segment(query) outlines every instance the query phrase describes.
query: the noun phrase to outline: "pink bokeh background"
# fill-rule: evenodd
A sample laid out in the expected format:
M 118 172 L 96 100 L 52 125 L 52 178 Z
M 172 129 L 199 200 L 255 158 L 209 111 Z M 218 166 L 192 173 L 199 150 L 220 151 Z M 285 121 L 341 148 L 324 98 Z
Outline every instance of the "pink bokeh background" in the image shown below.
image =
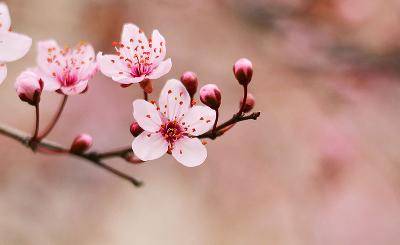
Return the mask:
M 394 0 L 201 0 L 197 1 L 81 0 L 7 0 L 11 13 L 13 30 L 30 35 L 34 42 L 53 37 L 61 44 L 73 45 L 83 39 L 92 43 L 96 50 L 112 51 L 111 42 L 119 39 L 123 23 L 134 22 L 148 33 L 158 28 L 167 40 L 167 57 L 172 57 L 173 67 L 170 73 L 154 83 L 156 91 L 150 96 L 156 99 L 165 79 L 178 78 L 186 69 L 198 73 L 200 84 L 215 83 L 222 89 L 222 119 L 229 118 L 237 109 L 242 90 L 232 75 L 232 65 L 238 58 L 247 57 L 253 61 L 254 74 L 250 89 L 256 99 L 256 110 L 263 112 L 259 120 L 241 123 L 219 140 L 207 142 L 208 159 L 198 168 L 185 168 L 168 156 L 142 165 L 131 165 L 116 158 L 108 163 L 145 181 L 145 187 L 138 189 L 80 159 L 37 155 L 13 140 L 0 136 L 0 244 L 221 244 L 301 244 L 330 245 L 360 243 L 394 245 L 400 243 L 400 76 L 400 0 Z M 103 150 L 132 144 L 128 126 L 132 120 L 132 101 L 142 95 L 137 85 L 124 89 L 99 73 L 90 83 L 88 94 L 70 98 L 63 116 L 49 138 L 68 146 L 78 133 L 90 133 L 94 138 L 94 149 Z M 2 122 L 28 132 L 32 131 L 35 113 L 30 106 L 20 102 L 13 88 L 14 79 L 26 67 L 35 66 L 35 45 L 25 58 L 8 65 L 9 75 L 0 89 L 0 118 Z M 60 95 L 47 93 L 42 96 L 42 121 L 50 119 L 60 99 Z

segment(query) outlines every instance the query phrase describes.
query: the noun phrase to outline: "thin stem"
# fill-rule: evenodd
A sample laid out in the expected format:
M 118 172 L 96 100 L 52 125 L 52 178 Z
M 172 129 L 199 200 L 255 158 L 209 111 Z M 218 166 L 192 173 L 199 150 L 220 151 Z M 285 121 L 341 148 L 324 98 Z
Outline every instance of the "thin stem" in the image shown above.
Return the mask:
M 68 97 L 67 95 L 64 95 L 63 99 L 58 110 L 50 123 L 41 135 L 37 137 L 37 141 L 38 139 L 39 141 L 46 137 L 52 130 L 58 121 L 62 113 L 67 101 Z
M 107 165 L 100 161 L 95 161 L 88 159 L 89 160 L 95 164 L 97 166 L 104 169 L 117 176 L 130 182 L 135 186 L 138 187 L 142 186 L 143 184 L 141 181 L 137 180 L 134 178 L 112 167 Z
M 143 91 L 144 95 L 144 100 L 148 101 L 148 93 L 145 91 Z
M 212 130 L 212 133 L 215 138 L 216 134 L 216 127 L 218 122 L 219 116 L 219 110 L 217 110 L 219 109 L 215 110 L 216 114 L 215 122 L 214 122 Z
M 37 139 L 39 131 L 39 127 L 40 115 L 39 103 L 38 102 L 35 106 L 35 119 L 36 117 L 35 124 L 35 128 L 34 133 L 32 137 L 32 141 L 35 141 Z
M 238 116 L 242 115 L 243 112 L 246 104 L 247 96 L 247 85 L 242 86 L 244 87 L 243 92 L 244 92 L 242 104 L 238 113 L 237 114 Z
M 103 153 L 98 153 L 97 155 L 98 159 L 103 159 L 115 157 L 120 157 L 125 158 L 125 157 L 128 153 L 132 152 L 132 151 L 131 147 L 127 148 L 123 148 L 115 150 L 108 151 Z

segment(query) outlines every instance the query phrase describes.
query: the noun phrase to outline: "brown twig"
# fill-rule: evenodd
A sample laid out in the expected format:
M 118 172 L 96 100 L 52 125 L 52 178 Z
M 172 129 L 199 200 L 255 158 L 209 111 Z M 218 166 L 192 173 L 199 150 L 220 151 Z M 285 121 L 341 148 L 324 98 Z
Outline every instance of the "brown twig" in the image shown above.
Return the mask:
M 35 141 L 35 148 L 32 147 L 31 143 L 32 137 L 31 137 L 25 133 L 13 128 L 0 124 L 0 134 L 4 135 L 17 141 L 37 152 L 44 153 L 43 150 L 48 153 L 68 154 L 79 158 L 84 159 L 88 162 L 93 164 L 108 171 L 113 174 L 132 183 L 134 186 L 139 187 L 144 183 L 112 167 L 107 165 L 101 161 L 102 159 L 102 154 L 94 152 L 84 153 L 74 153 L 69 151 L 69 149 L 63 147 L 56 143 L 47 140 Z M 109 156 L 107 158 L 114 157 L 121 157 L 121 155 Z M 36 148 L 41 149 L 41 150 L 36 151 Z
M 241 121 L 250 120 L 255 120 L 259 117 L 261 113 L 259 112 L 254 112 L 248 115 L 242 115 L 234 114 L 232 118 L 216 127 L 215 131 L 217 132 L 214 134 L 212 129 L 205 133 L 197 137 L 200 138 L 209 138 L 213 140 L 220 136 L 224 133 L 224 129 L 229 126 L 233 125 Z

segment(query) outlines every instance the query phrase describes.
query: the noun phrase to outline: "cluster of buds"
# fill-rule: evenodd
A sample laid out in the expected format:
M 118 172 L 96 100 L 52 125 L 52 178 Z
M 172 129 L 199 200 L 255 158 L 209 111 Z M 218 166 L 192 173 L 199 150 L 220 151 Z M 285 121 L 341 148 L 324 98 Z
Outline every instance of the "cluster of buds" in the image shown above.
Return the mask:
M 121 152 L 103 154 L 109 156 L 123 156 L 127 161 L 137 163 L 156 159 L 166 154 L 170 154 L 179 162 L 185 166 L 192 167 L 202 164 L 208 155 L 203 138 L 214 139 L 224 133 L 239 121 L 257 118 L 259 114 L 245 116 L 244 113 L 250 112 L 254 107 L 255 101 L 254 96 L 247 92 L 253 73 L 252 63 L 247 59 L 240 59 L 234 64 L 233 71 L 237 80 L 244 90 L 244 95 L 239 104 L 239 109 L 233 118 L 218 126 L 219 114 L 222 95 L 221 91 L 216 84 L 207 84 L 200 88 L 199 97 L 203 105 L 196 105 L 195 96 L 199 86 L 198 76 L 194 72 L 188 71 L 183 73 L 180 79 L 169 79 L 164 86 L 160 94 L 158 104 L 154 101 L 149 101 L 148 97 L 153 91 L 152 81 L 166 75 L 172 68 L 171 58 L 166 59 L 166 41 L 157 29 L 153 31 L 151 38 L 147 38 L 143 31 L 133 24 L 128 23 L 123 26 L 121 40 L 113 43 L 115 54 L 104 54 L 100 52 L 96 55 L 94 49 L 89 43 L 81 42 L 73 48 L 61 48 L 56 41 L 52 39 L 38 42 L 37 62 L 36 67 L 25 70 L 16 78 L 15 89 L 20 99 L 29 104 L 36 107 L 36 119 L 35 132 L 30 142 L 34 151 L 39 146 L 48 148 L 48 144 L 41 144 L 41 140 L 47 136 L 58 121 L 69 96 L 82 94 L 87 91 L 89 82 L 98 71 L 125 88 L 137 83 L 144 93 L 144 98 L 133 100 L 133 116 L 135 120 L 130 126 L 130 131 L 134 138 L 132 146 Z M 0 54 L 0 82 L 4 74 L 4 62 L 13 60 L 24 55 L 30 47 L 31 39 L 8 31 L 1 27 L 9 27 L 8 10 L 4 4 L 0 4 L 0 34 L 16 42 L 2 42 L 3 49 L 9 46 L 11 51 L 16 51 L 16 56 Z M 41 95 L 43 91 L 55 92 L 64 96 L 62 102 L 55 116 L 43 133 L 39 134 L 39 105 L 41 101 Z M 69 149 L 63 149 L 57 152 L 73 154 L 96 162 L 97 165 L 103 166 L 100 162 L 101 154 L 85 153 L 92 147 L 93 139 L 89 134 L 79 134 L 73 141 Z M 51 146 L 48 150 L 55 150 Z M 127 176 L 122 173 L 118 176 Z M 112 170 L 114 174 L 119 172 Z

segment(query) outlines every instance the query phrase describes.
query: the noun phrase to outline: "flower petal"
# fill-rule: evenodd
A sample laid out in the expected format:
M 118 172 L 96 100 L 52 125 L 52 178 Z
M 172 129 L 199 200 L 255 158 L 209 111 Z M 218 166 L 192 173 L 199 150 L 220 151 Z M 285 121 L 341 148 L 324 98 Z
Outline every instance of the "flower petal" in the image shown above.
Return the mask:
M 123 29 L 121 37 L 121 41 L 124 45 L 128 46 L 128 45 L 134 48 L 138 46 L 140 47 L 143 46 L 147 48 L 148 46 L 148 42 L 147 37 L 146 37 L 144 32 L 139 29 L 140 28 L 135 25 L 130 23 L 128 23 L 123 26 Z
M 17 60 L 21 58 L 26 55 L 30 48 L 32 43 L 32 39 L 29 37 L 25 35 L 12 32 L 4 31 L 0 31 L 0 61 L 5 62 L 9 62 Z
M 0 2 L 0 30 L 4 31 L 8 31 L 9 30 L 11 25 L 11 21 L 9 11 L 7 6 L 4 2 Z
M 63 86 L 60 88 L 62 93 L 66 95 L 74 95 L 82 93 L 87 88 L 88 84 L 88 80 L 83 80 L 85 81 L 81 81 L 71 86 Z
M 154 105 L 144 100 L 140 99 L 133 101 L 133 115 L 140 127 L 146 131 L 151 132 L 153 133 L 158 131 L 159 130 L 162 123 L 159 113 Z
M 168 148 L 168 142 L 164 139 L 162 135 L 158 133 L 152 133 L 144 131 L 139 136 L 135 138 L 132 144 L 132 149 L 135 155 L 140 159 L 144 161 L 154 160 L 155 159 L 159 158 L 167 152 Z
M 2 63 L 0 65 L 0 84 L 4 81 L 7 75 L 7 69 L 6 64 Z
M 195 136 L 201 135 L 211 129 L 215 120 L 216 114 L 214 110 L 209 107 L 205 106 L 193 106 L 183 118 L 180 123 L 185 129 L 186 130 L 188 134 Z
M 97 60 L 99 65 L 100 71 L 105 75 L 111 78 L 115 81 L 123 84 L 127 84 L 136 83 L 141 81 L 145 78 L 144 77 L 138 78 L 134 78 L 130 75 L 130 71 L 126 64 L 125 65 L 124 61 L 121 61 L 117 55 L 103 55 L 100 51 L 97 56 Z
M 154 64 L 157 64 L 164 60 L 166 53 L 166 45 L 165 38 L 160 34 L 158 30 L 154 30 L 152 34 L 152 46 L 151 53 L 150 62 Z
M 190 100 L 191 102 L 190 96 L 187 91 L 183 84 L 179 81 L 175 79 L 172 79 L 167 81 L 161 92 L 159 100 L 160 109 L 161 113 L 171 120 L 178 120 L 183 117 L 188 110 L 190 106 Z
M 37 46 L 38 48 L 37 63 L 42 72 L 48 76 L 55 77 L 55 75 L 61 73 L 62 69 L 66 65 L 66 61 L 65 56 L 61 55 L 61 50 L 58 44 L 55 40 L 47 40 L 43 41 L 39 41 Z
M 207 151 L 205 147 L 202 143 L 198 138 L 190 138 L 185 136 L 176 142 L 174 144 L 173 151 L 172 149 L 172 154 L 176 160 L 185 166 L 190 167 L 194 167 L 199 165 L 203 163 L 205 160 L 207 156 Z
M 86 43 L 81 43 L 73 50 L 72 55 L 76 61 L 77 64 L 80 64 L 76 68 L 78 72 L 78 79 L 81 80 L 88 80 L 92 78 L 96 72 L 97 70 L 97 64 L 95 61 L 95 53 L 93 48 L 90 44 Z
M 53 77 L 47 76 L 43 71 L 38 68 L 34 68 L 33 70 L 42 80 L 44 84 L 44 88 L 43 89 L 47 91 L 54 91 L 58 90 L 61 86 L 61 85 L 58 80 Z
M 166 74 L 169 72 L 172 66 L 172 64 L 171 59 L 167 59 L 159 64 L 147 77 L 147 78 L 152 79 L 157 79 Z

